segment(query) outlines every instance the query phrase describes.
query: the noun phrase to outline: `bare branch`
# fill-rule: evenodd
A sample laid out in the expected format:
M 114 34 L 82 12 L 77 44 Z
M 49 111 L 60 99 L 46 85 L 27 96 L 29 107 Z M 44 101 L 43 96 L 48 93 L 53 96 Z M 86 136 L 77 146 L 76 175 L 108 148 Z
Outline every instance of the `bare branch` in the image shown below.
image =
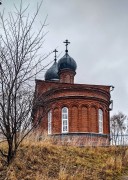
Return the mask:
M 31 114 L 33 107 L 37 107 L 41 100 L 41 97 L 37 99 L 33 102 L 34 92 L 33 84 L 30 83 L 34 80 L 35 76 L 47 67 L 50 64 L 44 65 L 44 61 L 51 53 L 39 56 L 39 51 L 42 47 L 44 42 L 44 38 L 48 32 L 44 33 L 44 28 L 46 25 L 47 16 L 44 20 L 36 34 L 33 29 L 35 21 L 37 17 L 43 1 L 40 2 L 37 6 L 36 12 L 30 20 L 30 14 L 26 15 L 29 5 L 24 9 L 22 0 L 21 1 L 19 10 L 15 5 L 15 13 L 9 13 L 9 18 L 7 19 L 4 18 L 4 11 L 0 15 L 0 19 L 2 28 L 4 33 L 0 35 L 0 89 L 0 131 L 4 137 L 7 142 L 8 146 L 8 151 L 6 156 L 2 150 L 0 150 L 1 155 L 8 157 L 7 158 L 8 165 L 15 156 L 18 147 L 25 137 L 35 128 L 37 128 L 45 114 L 40 114 L 36 122 L 33 122 L 33 118 Z M 43 99 L 42 102 L 43 105 Z

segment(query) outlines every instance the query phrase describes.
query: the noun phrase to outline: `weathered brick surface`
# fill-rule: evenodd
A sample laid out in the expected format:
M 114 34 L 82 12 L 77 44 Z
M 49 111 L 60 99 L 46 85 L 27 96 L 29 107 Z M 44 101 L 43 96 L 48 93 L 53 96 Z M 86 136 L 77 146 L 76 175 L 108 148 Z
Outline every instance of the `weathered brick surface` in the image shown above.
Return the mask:
M 69 83 L 73 84 L 74 82 L 74 77 L 76 73 L 73 71 L 68 69 L 64 69 L 59 72 L 60 82 L 63 83 Z
M 69 133 L 71 134 L 63 135 L 64 136 L 58 135 L 54 135 L 53 139 L 56 144 L 62 144 L 81 146 L 108 146 L 109 144 L 109 136 L 100 135 L 100 136 L 97 134 L 79 133 L 77 134 L 73 133 Z

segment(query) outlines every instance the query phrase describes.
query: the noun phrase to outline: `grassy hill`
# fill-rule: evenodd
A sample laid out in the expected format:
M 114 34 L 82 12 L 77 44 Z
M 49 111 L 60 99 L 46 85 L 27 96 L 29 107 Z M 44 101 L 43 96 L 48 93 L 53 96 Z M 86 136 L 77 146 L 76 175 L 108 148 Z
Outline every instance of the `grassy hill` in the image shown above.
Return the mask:
M 0 180 L 4 180 L 6 177 L 6 180 L 85 180 L 83 179 L 92 180 L 105 180 L 120 179 L 120 175 L 127 171 L 128 161 L 128 147 L 83 147 L 81 148 L 79 147 L 63 145 L 63 146 L 56 145 L 52 143 L 48 140 L 38 142 L 30 140 L 25 140 L 22 144 L 19 149 L 16 157 L 13 163 L 8 167 L 5 164 L 4 159 L 0 156 Z M 2 147 L 6 149 L 5 145 Z

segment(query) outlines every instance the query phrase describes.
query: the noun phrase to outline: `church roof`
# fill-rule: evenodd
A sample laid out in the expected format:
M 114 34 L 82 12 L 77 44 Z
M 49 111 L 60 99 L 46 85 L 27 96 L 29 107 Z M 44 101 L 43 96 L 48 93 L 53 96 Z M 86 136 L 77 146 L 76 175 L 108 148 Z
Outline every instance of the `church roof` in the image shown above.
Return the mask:
M 58 62 L 58 69 L 59 71 L 63 69 L 69 69 L 75 71 L 77 67 L 77 65 L 74 59 L 68 55 L 67 51 L 66 53 Z
M 46 71 L 45 76 L 45 80 L 49 81 L 52 80 L 59 80 L 58 71 L 58 63 L 55 61 L 53 65 Z

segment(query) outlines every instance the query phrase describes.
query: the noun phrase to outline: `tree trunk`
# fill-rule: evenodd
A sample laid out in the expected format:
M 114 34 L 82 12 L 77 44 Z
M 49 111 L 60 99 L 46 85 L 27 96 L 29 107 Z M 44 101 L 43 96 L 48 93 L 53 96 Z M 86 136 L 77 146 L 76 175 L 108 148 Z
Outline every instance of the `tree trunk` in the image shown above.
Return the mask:
M 8 166 L 10 164 L 15 156 L 15 152 L 14 154 L 15 151 L 13 149 L 13 141 L 11 140 L 9 141 L 8 142 L 8 151 L 7 160 Z

